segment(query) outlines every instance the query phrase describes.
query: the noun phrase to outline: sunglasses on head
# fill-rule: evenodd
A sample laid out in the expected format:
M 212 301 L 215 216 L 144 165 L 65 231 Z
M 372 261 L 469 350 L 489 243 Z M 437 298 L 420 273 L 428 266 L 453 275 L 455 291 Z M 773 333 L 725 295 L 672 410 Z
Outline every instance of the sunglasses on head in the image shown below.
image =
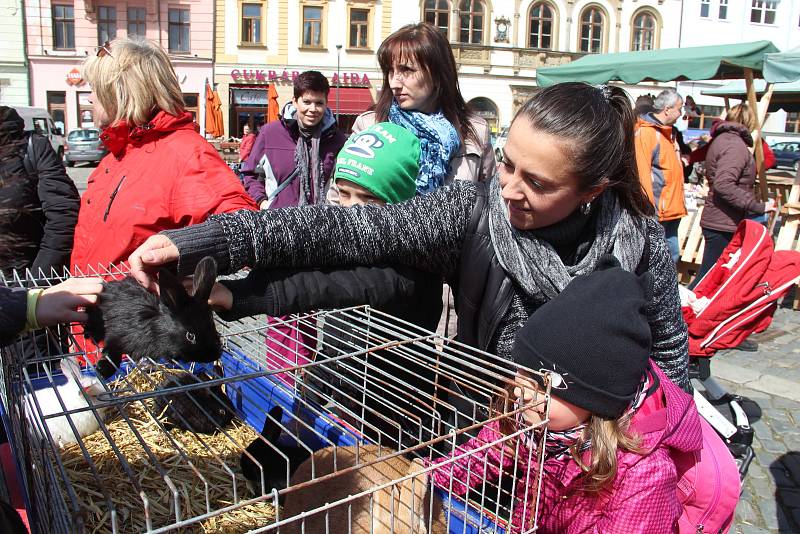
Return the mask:
M 111 48 L 110 44 L 107 40 L 105 43 L 97 48 L 96 56 L 99 58 L 101 57 L 108 56 L 113 57 L 112 53 L 110 52 Z

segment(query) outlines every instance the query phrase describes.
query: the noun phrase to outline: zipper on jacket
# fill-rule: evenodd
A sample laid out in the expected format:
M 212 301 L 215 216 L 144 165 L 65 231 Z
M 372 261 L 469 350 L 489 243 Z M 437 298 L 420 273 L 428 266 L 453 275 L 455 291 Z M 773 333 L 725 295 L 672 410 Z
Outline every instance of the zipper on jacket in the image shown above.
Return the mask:
M 114 201 L 120 189 L 122 184 L 126 177 L 124 174 L 115 188 L 111 194 L 109 200 L 109 202 L 103 216 L 103 221 L 106 222 L 111 208 Z

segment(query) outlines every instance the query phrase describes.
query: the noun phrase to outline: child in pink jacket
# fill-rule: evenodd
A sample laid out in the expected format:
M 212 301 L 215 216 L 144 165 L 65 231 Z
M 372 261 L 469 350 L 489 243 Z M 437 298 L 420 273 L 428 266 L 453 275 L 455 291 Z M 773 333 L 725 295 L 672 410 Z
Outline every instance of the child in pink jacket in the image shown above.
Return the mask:
M 516 336 L 513 359 L 523 367 L 551 372 L 551 398 L 538 521 L 539 533 L 668 533 L 677 531 L 677 523 L 682 511 L 676 490 L 679 476 L 669 450 L 696 451 L 703 447 L 699 416 L 691 396 L 676 386 L 649 360 L 651 335 L 645 313 L 651 281 L 649 273 L 639 278 L 621 268 L 612 256 L 595 272 L 575 278 L 562 293 L 536 311 Z M 462 496 L 477 498 L 484 479 L 495 482 L 501 474 L 518 469 L 511 532 L 526 532 L 532 530 L 536 500 L 535 465 L 526 463 L 540 435 L 521 434 L 518 453 L 509 453 L 517 444 L 511 441 L 467 455 L 463 459 L 437 468 L 432 474 L 435 484 Z M 520 405 L 529 404 L 542 385 L 532 375 L 519 371 L 513 393 Z M 478 436 L 457 449 L 458 455 L 503 438 L 498 421 L 484 426 Z M 521 423 L 528 426 L 542 421 L 543 415 L 533 408 L 520 413 Z

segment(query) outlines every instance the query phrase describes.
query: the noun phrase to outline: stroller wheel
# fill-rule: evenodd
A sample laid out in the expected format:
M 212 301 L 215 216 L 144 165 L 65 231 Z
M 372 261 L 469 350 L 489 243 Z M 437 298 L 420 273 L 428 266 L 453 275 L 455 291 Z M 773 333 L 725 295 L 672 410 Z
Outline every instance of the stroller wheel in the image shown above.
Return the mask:
M 754 422 L 760 419 L 763 413 L 761 407 L 756 401 L 744 396 L 727 393 L 722 397 L 714 400 L 710 400 L 710 403 L 715 406 L 721 406 L 726 405 L 733 401 L 737 402 L 744 412 L 747 418 L 750 423 Z

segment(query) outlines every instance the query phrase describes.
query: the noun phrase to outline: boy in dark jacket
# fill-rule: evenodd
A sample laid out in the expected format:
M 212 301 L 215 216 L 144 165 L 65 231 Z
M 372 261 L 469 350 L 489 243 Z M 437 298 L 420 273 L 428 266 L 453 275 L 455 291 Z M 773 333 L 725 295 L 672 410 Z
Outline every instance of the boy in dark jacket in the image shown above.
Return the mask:
M 275 316 L 320 309 L 339 308 L 365 304 L 429 331 L 435 331 L 442 312 L 442 281 L 440 277 L 409 268 L 384 266 L 334 270 L 278 271 L 254 270 L 244 279 L 220 281 L 212 292 L 210 303 L 224 319 L 230 320 L 261 313 Z M 347 142 L 337 157 L 334 178 L 339 193 L 341 206 L 380 205 L 405 201 L 415 196 L 420 151 L 418 138 L 403 128 L 391 123 L 378 123 L 360 132 Z M 399 370 L 388 365 L 392 354 L 382 353 L 370 361 L 390 377 L 378 379 L 385 388 L 374 396 L 367 395 L 365 419 L 385 435 L 401 439 L 399 432 L 412 417 L 397 415 L 411 413 L 412 406 L 401 407 L 396 405 L 396 399 L 386 399 L 390 378 L 409 383 L 421 390 L 433 394 L 432 378 L 423 368 Z M 344 321 L 328 315 L 324 331 L 325 347 L 332 352 L 329 356 L 341 355 L 352 349 L 347 333 L 351 327 Z M 312 391 L 322 392 L 323 396 L 316 399 L 324 403 L 324 397 L 332 393 L 327 385 L 341 391 L 345 389 L 344 370 L 337 370 L 337 378 L 317 369 L 306 375 L 305 382 Z M 286 353 L 283 357 L 287 362 L 295 361 L 296 355 Z M 277 343 L 272 349 L 279 353 L 285 346 Z M 416 429 L 407 429 L 412 436 L 420 432 L 418 423 Z M 397 324 L 399 329 L 408 330 L 408 325 Z M 375 388 L 375 381 L 370 381 L 369 389 Z

